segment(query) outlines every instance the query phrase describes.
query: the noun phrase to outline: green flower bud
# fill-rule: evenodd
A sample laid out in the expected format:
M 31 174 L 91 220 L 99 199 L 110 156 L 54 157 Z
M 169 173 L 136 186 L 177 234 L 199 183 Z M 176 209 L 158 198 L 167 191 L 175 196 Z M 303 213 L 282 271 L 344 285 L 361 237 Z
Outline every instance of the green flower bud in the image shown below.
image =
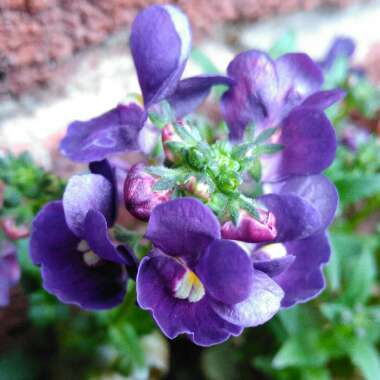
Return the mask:
M 204 167 L 206 163 L 206 159 L 203 153 L 195 147 L 191 147 L 187 152 L 187 160 L 189 165 L 193 168 L 197 170 L 202 170 Z

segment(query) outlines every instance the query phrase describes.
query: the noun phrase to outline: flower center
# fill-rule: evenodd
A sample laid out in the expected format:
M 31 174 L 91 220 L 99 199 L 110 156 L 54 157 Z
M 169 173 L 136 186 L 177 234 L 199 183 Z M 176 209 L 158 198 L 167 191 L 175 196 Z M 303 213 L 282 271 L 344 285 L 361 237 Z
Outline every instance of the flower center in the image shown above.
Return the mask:
M 203 298 L 205 294 L 205 290 L 203 284 L 195 273 L 187 269 L 185 273 L 178 281 L 175 286 L 174 291 L 174 296 L 179 299 L 187 300 L 192 303 L 198 302 Z
M 81 240 L 78 244 L 76 249 L 82 253 L 83 253 L 83 259 L 86 265 L 90 266 L 94 266 L 98 263 L 100 262 L 101 258 L 94 253 L 90 248 L 86 240 Z
M 284 245 L 280 243 L 275 243 L 271 244 L 268 244 L 261 247 L 260 246 L 259 252 L 264 254 L 270 259 L 277 259 L 283 257 L 287 255 L 287 253 L 286 249 Z

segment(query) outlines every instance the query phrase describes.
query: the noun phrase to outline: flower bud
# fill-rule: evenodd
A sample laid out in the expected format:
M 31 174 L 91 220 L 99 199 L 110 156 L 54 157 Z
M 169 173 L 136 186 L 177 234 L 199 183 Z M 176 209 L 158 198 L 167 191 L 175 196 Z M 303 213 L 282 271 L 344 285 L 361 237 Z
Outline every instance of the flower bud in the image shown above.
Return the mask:
M 139 163 L 133 166 L 132 166 L 128 173 L 127 177 L 124 184 L 124 199 L 127 210 L 135 217 L 140 220 L 145 221 L 149 220 L 150 215 L 154 207 L 161 203 L 168 201 L 171 196 L 171 191 L 167 190 L 163 191 L 153 191 L 152 189 L 154 185 L 158 180 L 144 171 L 144 164 Z
M 206 159 L 203 153 L 195 147 L 192 147 L 188 150 L 187 155 L 187 161 L 191 167 L 197 170 L 202 170 L 204 167 L 206 163 Z
M 181 141 L 180 137 L 176 134 L 174 128 L 172 124 L 168 124 L 162 129 L 162 133 L 161 135 L 164 153 L 167 160 L 173 163 L 175 163 L 181 160 L 181 157 L 180 157 L 172 151 L 168 145 L 169 142 L 177 142 Z
M 275 216 L 270 211 L 258 210 L 260 218 L 259 221 L 245 211 L 241 209 L 239 217 L 238 223 L 237 227 L 230 221 L 223 224 L 221 232 L 223 238 L 227 239 L 244 241 L 250 243 L 257 243 L 267 241 L 271 241 L 275 239 L 277 235 L 276 222 Z
M 206 183 L 197 181 L 195 177 L 193 176 L 189 178 L 189 179 L 185 184 L 184 186 L 187 191 L 199 198 L 205 201 L 206 201 L 210 200 L 211 196 L 210 189 L 209 185 Z

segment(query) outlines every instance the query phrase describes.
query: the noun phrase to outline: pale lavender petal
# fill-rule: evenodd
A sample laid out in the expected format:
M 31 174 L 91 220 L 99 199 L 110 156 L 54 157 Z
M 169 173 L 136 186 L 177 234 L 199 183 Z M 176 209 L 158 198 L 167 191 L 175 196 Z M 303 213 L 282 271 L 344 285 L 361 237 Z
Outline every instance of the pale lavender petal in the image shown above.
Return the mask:
M 320 90 L 323 83 L 323 75 L 321 70 L 317 64 L 307 55 L 302 53 L 290 53 L 282 56 L 276 60 L 275 65 L 279 80 L 279 96 L 285 107 L 289 110 L 300 103 L 306 97 Z
M 155 5 L 147 8 L 138 14 L 132 26 L 130 41 L 131 50 L 137 72 L 140 85 L 143 95 L 146 108 L 164 99 L 173 93 L 179 81 L 182 74 L 191 49 L 191 31 L 187 17 L 176 7 L 169 5 Z
M 317 210 L 320 215 L 321 223 L 320 231 L 326 229 L 330 225 L 334 218 L 336 210 L 338 206 L 338 194 L 336 189 L 329 179 L 322 175 L 311 175 L 313 176 L 295 177 L 277 184 L 277 191 L 282 194 L 291 193 L 295 194 L 311 204 Z
M 187 260 L 196 261 L 199 256 L 213 240 L 220 238 L 220 225 L 216 217 L 211 210 L 197 199 L 185 197 L 167 202 L 159 205 L 154 208 L 149 220 L 148 228 L 145 235 L 147 239 L 151 240 L 154 245 L 159 248 L 168 255 L 187 257 Z
M 114 213 L 113 192 L 113 186 L 106 178 L 98 174 L 86 174 L 82 175 L 76 175 L 70 178 L 63 195 L 63 205 L 67 224 L 71 231 L 78 236 L 83 236 L 84 230 L 84 221 L 89 210 L 93 210 L 100 211 L 105 217 L 109 226 L 111 225 Z
M 355 43 L 353 39 L 346 37 L 337 37 L 333 42 L 324 60 L 320 63 L 321 67 L 325 70 L 330 70 L 338 58 L 342 57 L 347 59 L 351 57 L 354 53 L 355 49 Z
M 119 105 L 98 117 L 85 121 L 75 121 L 69 125 L 66 136 L 61 142 L 60 147 L 62 154 L 75 161 L 86 162 L 102 160 L 109 155 L 125 151 L 138 150 L 138 136 L 139 132 L 142 128 L 147 117 L 146 112 L 136 104 L 132 103 L 127 105 Z
M 284 293 L 280 287 L 268 276 L 264 273 L 257 270 L 254 273 L 254 283 L 250 295 L 246 300 L 234 305 L 228 305 L 215 301 L 212 305 L 213 310 L 224 320 L 233 324 L 245 327 L 252 327 L 260 325 L 266 322 L 274 316 L 279 310 Z
M 266 274 L 270 277 L 276 276 L 287 270 L 292 263 L 295 259 L 295 256 L 291 255 L 287 255 L 280 258 L 254 261 L 254 268 Z
M 237 243 L 227 240 L 216 240 L 210 244 L 206 251 L 201 257 L 199 262 L 196 268 L 196 272 L 207 291 L 212 297 L 226 304 L 235 304 L 244 300 L 250 295 L 253 282 L 253 269 L 250 257 L 247 254 Z

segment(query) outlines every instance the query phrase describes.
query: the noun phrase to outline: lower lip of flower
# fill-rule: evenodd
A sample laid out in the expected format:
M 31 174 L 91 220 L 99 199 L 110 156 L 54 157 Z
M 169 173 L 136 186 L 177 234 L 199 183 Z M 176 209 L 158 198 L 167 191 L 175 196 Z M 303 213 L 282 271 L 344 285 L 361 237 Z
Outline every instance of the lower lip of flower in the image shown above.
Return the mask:
M 195 273 L 187 269 L 184 274 L 177 282 L 174 289 L 174 296 L 179 299 L 187 300 L 192 303 L 198 302 L 203 298 L 205 294 L 205 290 L 203 284 Z

